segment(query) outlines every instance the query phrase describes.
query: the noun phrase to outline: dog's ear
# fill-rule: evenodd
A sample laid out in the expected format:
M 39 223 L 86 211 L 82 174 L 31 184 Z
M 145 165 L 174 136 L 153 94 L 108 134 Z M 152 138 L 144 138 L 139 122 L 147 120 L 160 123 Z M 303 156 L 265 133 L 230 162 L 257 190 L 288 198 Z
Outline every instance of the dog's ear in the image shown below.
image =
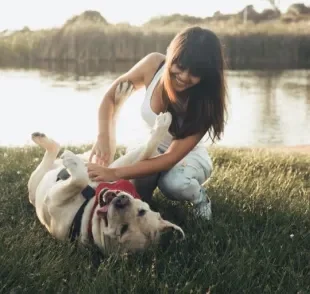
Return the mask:
M 99 206 L 102 207 L 106 204 L 105 203 L 103 197 L 105 193 L 109 190 L 108 188 L 104 188 L 99 192 L 98 196 L 99 200 Z
M 181 234 L 183 240 L 184 238 L 185 240 L 185 234 L 181 227 L 178 226 L 166 220 L 162 219 L 160 221 L 159 231 L 161 232 L 165 232 L 171 230 L 175 230 Z

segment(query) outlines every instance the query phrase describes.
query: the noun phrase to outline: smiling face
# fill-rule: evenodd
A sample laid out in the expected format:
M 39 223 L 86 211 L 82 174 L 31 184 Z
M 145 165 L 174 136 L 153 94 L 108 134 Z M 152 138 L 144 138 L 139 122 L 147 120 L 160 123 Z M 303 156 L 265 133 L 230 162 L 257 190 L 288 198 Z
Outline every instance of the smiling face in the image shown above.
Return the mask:
M 180 92 L 185 90 L 191 87 L 196 85 L 200 82 L 201 78 L 198 76 L 193 75 L 189 70 L 175 63 L 173 64 L 172 64 L 170 69 L 171 81 L 173 87 L 176 92 Z
M 148 204 L 138 199 L 125 192 L 105 189 L 100 195 L 99 203 L 100 207 L 97 211 L 97 213 L 103 220 L 103 231 L 105 235 L 107 235 L 118 242 L 124 251 L 135 251 L 145 249 L 154 242 L 159 241 L 160 233 L 168 229 L 174 229 L 179 231 L 184 237 L 184 233 L 181 228 L 161 218 L 160 214 L 151 210 Z
M 220 40 L 216 34 L 210 30 L 198 26 L 194 26 L 185 29 L 178 33 L 172 40 L 168 46 L 161 80 L 163 87 L 163 92 L 162 99 L 167 109 L 172 115 L 172 121 L 169 131 L 175 139 L 183 139 L 194 134 L 208 134 L 213 143 L 223 135 L 227 114 L 227 89 L 226 80 L 224 72 L 225 67 L 224 51 Z M 179 117 L 183 122 L 181 125 Z

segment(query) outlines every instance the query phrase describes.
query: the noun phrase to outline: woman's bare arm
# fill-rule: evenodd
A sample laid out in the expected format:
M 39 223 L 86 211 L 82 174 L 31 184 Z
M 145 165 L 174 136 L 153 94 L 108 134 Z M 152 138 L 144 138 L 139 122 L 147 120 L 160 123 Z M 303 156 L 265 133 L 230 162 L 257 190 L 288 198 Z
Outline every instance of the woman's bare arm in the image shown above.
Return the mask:
M 139 89 L 146 85 L 147 79 L 151 72 L 156 70 L 156 66 L 158 66 L 163 59 L 163 55 L 159 53 L 150 53 L 133 66 L 130 70 L 116 79 L 109 88 L 105 94 L 99 107 L 98 134 L 105 133 L 110 133 L 112 124 L 116 123 L 115 122 L 115 111 L 116 107 L 115 100 L 115 92 L 117 85 L 121 82 L 126 81 L 130 81 L 133 85 L 135 90 Z
M 201 139 L 203 135 L 193 135 L 186 138 L 173 141 L 170 146 L 168 150 L 163 154 L 150 159 L 144 160 L 128 166 L 113 168 L 112 169 L 115 176 L 114 180 L 123 179 L 132 179 L 146 176 L 163 171 L 169 170 L 171 168 L 178 162 L 182 160 L 196 145 Z
M 139 89 L 147 84 L 150 76 L 155 72 L 157 67 L 164 58 L 164 55 L 157 53 L 151 53 L 142 59 L 127 72 L 116 79 L 105 94 L 99 107 L 98 114 L 98 128 L 97 141 L 92 150 L 89 160 L 91 163 L 92 158 L 95 154 L 101 158 L 103 154 L 107 154 L 104 156 L 112 159 L 116 150 L 116 134 L 115 128 L 117 115 L 119 108 L 115 99 L 115 91 L 120 82 L 129 81 L 133 84 L 134 91 Z

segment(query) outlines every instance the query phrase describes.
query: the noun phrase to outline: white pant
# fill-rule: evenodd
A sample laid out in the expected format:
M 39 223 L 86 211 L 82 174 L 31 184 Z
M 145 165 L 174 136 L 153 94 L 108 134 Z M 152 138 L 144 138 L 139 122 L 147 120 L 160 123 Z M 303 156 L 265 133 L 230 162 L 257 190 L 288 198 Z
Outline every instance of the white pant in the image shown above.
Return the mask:
M 157 186 L 166 197 L 172 200 L 189 201 L 196 205 L 206 201 L 206 190 L 201 186 L 210 176 L 213 169 L 211 160 L 206 148 L 204 147 L 197 147 L 188 154 L 187 156 L 168 171 L 145 177 L 136 179 L 133 182 L 138 192 L 143 199 L 147 201 L 152 197 L 153 192 Z

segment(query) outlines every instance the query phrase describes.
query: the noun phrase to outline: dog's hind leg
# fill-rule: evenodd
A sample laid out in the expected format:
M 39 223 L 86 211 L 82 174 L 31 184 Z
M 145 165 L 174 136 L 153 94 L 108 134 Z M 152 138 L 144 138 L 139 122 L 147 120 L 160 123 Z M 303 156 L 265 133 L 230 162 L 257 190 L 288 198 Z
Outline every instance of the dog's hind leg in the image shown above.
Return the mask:
M 61 157 L 64 165 L 67 169 L 71 176 L 67 179 L 55 185 L 50 189 L 49 194 L 51 196 L 50 200 L 54 206 L 58 206 L 65 202 L 69 201 L 72 197 L 76 197 L 89 183 L 89 179 L 86 166 L 84 162 L 79 157 L 69 150 L 65 150 Z
M 37 167 L 32 173 L 29 179 L 28 184 L 29 200 L 35 207 L 35 196 L 36 190 L 40 182 L 46 173 L 51 169 L 60 149 L 60 145 L 54 141 L 43 134 L 37 132 L 32 134 L 32 140 L 38 145 L 46 150 L 41 162 Z

